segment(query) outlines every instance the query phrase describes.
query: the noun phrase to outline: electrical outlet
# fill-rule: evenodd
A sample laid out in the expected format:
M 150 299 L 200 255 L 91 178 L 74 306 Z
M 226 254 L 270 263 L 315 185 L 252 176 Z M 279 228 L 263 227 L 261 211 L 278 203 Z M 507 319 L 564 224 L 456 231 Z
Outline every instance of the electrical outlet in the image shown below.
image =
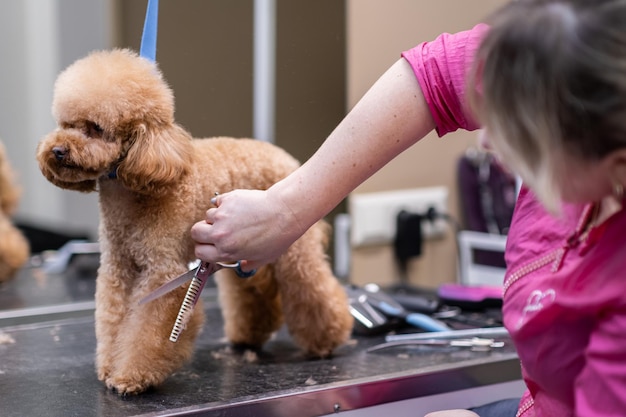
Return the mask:
M 433 187 L 388 191 L 384 192 L 353 194 L 349 197 L 348 205 L 351 219 L 351 243 L 353 247 L 362 246 L 388 244 L 392 243 L 396 233 L 396 218 L 398 213 L 403 210 L 413 213 L 426 214 L 430 207 L 435 209 L 437 213 L 447 213 L 447 207 L 448 191 L 446 187 Z M 424 239 L 440 237 L 444 235 L 447 229 L 446 219 L 438 218 L 431 222 L 426 220 L 421 225 Z

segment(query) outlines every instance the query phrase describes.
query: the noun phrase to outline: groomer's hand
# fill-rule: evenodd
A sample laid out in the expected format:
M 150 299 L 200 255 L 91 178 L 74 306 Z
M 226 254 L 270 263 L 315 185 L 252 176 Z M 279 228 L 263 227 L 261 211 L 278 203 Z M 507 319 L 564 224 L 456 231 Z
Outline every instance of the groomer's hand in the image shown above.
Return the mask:
M 277 259 L 287 248 L 305 232 L 298 224 L 298 221 L 277 195 L 272 195 L 271 189 L 266 191 L 254 190 L 237 190 L 216 196 L 213 200 L 215 206 L 207 210 L 205 220 L 197 223 L 191 228 L 191 236 L 195 243 L 195 255 L 203 261 L 216 262 L 232 262 L 241 261 L 242 270 L 247 271 L 258 268 Z

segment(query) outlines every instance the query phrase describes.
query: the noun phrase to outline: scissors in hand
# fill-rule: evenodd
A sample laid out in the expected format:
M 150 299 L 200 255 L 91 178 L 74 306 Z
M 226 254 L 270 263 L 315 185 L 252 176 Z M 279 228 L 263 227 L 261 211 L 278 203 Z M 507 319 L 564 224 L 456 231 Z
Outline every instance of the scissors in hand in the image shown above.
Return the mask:
M 205 285 L 210 276 L 220 269 L 225 268 L 233 269 L 240 278 L 248 278 L 256 274 L 256 269 L 246 272 L 241 269 L 241 261 L 234 263 L 227 263 L 221 262 L 211 263 L 202 261 L 198 266 L 188 271 L 158 288 L 139 301 L 140 306 L 141 305 L 161 297 L 179 287 L 191 279 L 191 282 L 188 288 L 180 308 L 169 338 L 170 342 L 177 342 L 181 333 L 185 328 L 187 323 Z

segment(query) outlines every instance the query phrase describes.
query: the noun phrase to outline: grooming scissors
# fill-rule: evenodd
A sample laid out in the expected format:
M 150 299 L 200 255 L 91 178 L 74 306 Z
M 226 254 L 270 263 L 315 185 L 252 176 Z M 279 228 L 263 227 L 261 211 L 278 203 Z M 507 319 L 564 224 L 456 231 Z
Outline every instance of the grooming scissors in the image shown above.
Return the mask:
M 241 261 L 234 263 L 215 262 L 217 263 L 202 262 L 196 267 L 191 269 L 178 277 L 164 284 L 139 301 L 140 306 L 141 305 L 161 297 L 179 287 L 186 282 L 192 280 L 189 286 L 180 308 L 169 338 L 170 342 L 177 342 L 181 332 L 185 329 L 187 323 L 205 285 L 210 276 L 220 269 L 225 268 L 233 269 L 240 278 L 249 278 L 255 274 L 256 270 L 245 272 L 241 269 Z

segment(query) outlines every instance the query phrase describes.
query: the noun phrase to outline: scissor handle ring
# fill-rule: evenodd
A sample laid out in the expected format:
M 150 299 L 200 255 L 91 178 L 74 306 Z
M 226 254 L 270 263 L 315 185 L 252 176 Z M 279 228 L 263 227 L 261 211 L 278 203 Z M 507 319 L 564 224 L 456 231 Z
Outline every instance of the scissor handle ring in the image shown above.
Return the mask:
M 236 263 L 235 271 L 238 277 L 243 278 L 249 278 L 256 274 L 256 269 L 253 269 L 247 272 L 242 270 L 241 265 L 241 260 Z

